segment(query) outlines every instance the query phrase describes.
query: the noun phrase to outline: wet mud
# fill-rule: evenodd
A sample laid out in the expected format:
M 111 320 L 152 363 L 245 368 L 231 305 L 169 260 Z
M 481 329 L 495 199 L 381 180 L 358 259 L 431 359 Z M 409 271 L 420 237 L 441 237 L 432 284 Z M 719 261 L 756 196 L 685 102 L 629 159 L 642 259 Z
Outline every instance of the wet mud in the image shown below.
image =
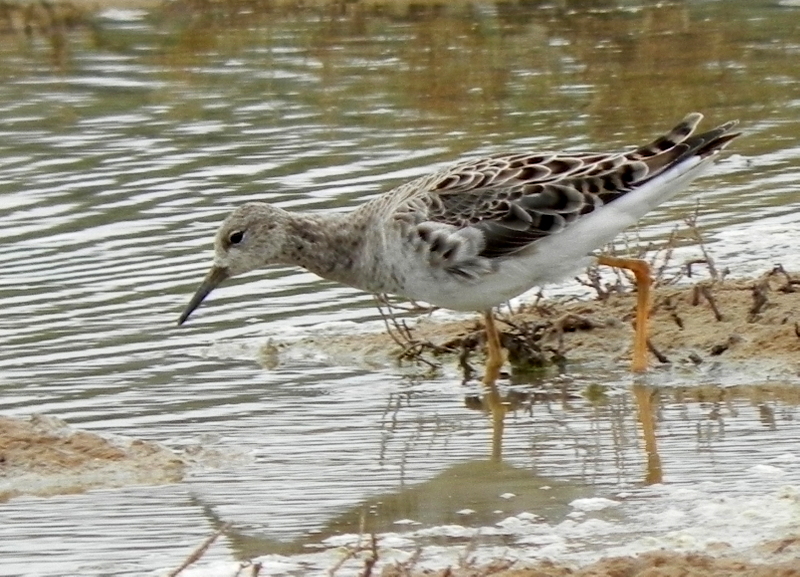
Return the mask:
M 763 376 L 787 376 L 800 374 L 800 276 L 776 268 L 757 278 L 708 281 L 684 285 L 655 287 L 650 320 L 650 366 L 657 369 L 716 365 L 731 373 L 746 369 Z M 610 367 L 629 363 L 634 334 L 635 294 L 629 291 L 607 290 L 600 287 L 599 297 L 591 300 L 544 300 L 524 306 L 511 314 L 498 314 L 512 372 L 590 362 Z M 334 362 L 355 362 L 367 365 L 416 362 L 424 368 L 460 366 L 468 376 L 478 373 L 483 353 L 484 338 L 483 329 L 476 315 L 475 320 L 443 321 L 421 317 L 417 320 L 391 318 L 390 330 L 374 334 L 325 335 L 277 345 L 272 342 L 264 351 L 265 365 L 295 355 L 304 350 L 317 350 Z
M 0 502 L 23 495 L 49 496 L 84 492 L 96 488 L 111 488 L 142 484 L 161 484 L 178 482 L 183 478 L 186 462 L 169 450 L 154 443 L 118 436 L 102 435 L 69 427 L 64 421 L 51 416 L 34 415 L 25 419 L 0 416 Z

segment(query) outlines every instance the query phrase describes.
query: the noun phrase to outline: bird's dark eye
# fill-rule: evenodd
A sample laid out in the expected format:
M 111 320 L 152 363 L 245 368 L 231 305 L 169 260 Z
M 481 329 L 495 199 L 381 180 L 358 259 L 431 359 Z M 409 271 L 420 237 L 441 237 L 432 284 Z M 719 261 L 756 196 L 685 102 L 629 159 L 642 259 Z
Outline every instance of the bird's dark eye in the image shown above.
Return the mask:
M 235 231 L 229 234 L 229 241 L 231 245 L 236 245 L 242 242 L 244 235 L 244 231 Z

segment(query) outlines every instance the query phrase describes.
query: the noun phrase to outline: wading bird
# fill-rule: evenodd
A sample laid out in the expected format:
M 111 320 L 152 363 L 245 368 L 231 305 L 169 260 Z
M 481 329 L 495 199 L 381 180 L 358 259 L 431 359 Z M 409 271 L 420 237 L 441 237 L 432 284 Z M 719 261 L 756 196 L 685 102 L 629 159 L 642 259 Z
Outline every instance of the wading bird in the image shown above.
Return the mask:
M 532 288 L 563 279 L 586 263 L 590 253 L 611 241 L 619 232 L 637 222 L 645 213 L 673 196 L 697 176 L 738 133 L 732 131 L 735 120 L 699 134 L 693 134 L 703 115 L 692 112 L 668 133 L 645 145 L 626 152 L 514 152 L 461 162 L 405 184 L 375 198 L 348 213 L 291 212 L 266 203 L 250 202 L 234 210 L 221 225 L 215 238 L 213 266 L 177 321 L 182 325 L 209 293 L 227 278 L 270 265 L 297 265 L 328 279 L 377 294 L 392 294 L 458 311 L 482 311 L 487 333 L 486 384 L 494 384 L 504 360 L 491 309 Z M 648 264 L 639 260 L 598 256 L 597 263 L 633 270 L 637 286 L 637 310 L 632 370 L 641 372 L 647 368 L 647 323 L 651 279 Z

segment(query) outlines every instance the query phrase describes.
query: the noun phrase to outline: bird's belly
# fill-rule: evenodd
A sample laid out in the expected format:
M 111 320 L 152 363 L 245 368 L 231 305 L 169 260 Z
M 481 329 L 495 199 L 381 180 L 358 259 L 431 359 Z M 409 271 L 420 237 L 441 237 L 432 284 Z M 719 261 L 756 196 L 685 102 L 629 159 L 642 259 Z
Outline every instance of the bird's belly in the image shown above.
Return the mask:
M 497 263 L 496 270 L 474 279 L 467 279 L 444 270 L 431 268 L 406 278 L 403 295 L 410 299 L 422 301 L 444 308 L 460 311 L 485 310 L 504 303 L 537 286 L 559 281 L 584 267 L 591 257 L 557 262 L 539 262 L 535 255 L 530 255 L 526 258 L 510 258 Z

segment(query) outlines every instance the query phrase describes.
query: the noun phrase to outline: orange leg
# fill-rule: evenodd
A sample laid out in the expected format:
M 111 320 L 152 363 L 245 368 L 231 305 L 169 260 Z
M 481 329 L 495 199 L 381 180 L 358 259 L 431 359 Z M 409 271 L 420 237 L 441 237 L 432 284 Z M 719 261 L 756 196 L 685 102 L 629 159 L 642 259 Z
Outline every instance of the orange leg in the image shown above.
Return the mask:
M 629 259 L 606 256 L 599 256 L 598 264 L 631 270 L 635 276 L 637 289 L 637 302 L 635 335 L 632 368 L 632 372 L 643 372 L 648 368 L 647 354 L 648 320 L 650 309 L 650 290 L 652 282 L 649 265 L 645 261 L 637 259 Z
M 491 310 L 483 311 L 487 342 L 487 357 L 485 367 L 485 373 L 483 381 L 484 385 L 493 385 L 499 377 L 504 361 L 504 356 L 498 331 L 494 322 L 493 314 Z
M 642 427 L 647 461 L 647 467 L 645 479 L 645 485 L 663 483 L 663 474 L 662 465 L 657 445 L 657 440 L 655 432 L 655 416 L 656 408 L 653 403 L 654 391 L 640 384 L 633 384 L 633 391 L 636 402 L 638 419 Z
M 491 457 L 493 462 L 499 462 L 502 457 L 502 442 L 504 427 L 504 419 L 506 411 L 506 407 L 496 386 L 496 382 L 499 377 L 505 358 L 500 341 L 499 333 L 494 322 L 492 311 L 488 310 L 483 312 L 487 341 L 487 355 L 483 383 L 487 390 L 484 396 L 484 402 L 490 412 L 492 421 L 492 446 Z

